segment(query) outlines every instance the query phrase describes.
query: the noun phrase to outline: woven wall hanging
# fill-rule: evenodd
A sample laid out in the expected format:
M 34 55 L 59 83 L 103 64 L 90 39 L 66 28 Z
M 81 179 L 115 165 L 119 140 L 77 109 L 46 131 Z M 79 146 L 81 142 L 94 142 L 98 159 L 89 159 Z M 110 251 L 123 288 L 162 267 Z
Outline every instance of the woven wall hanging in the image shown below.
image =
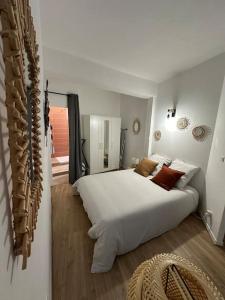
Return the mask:
M 154 135 L 155 141 L 159 141 L 161 138 L 161 131 L 160 130 L 156 130 L 154 133 Z
M 139 133 L 141 129 L 141 125 L 140 120 L 136 118 L 133 123 L 132 130 L 133 128 L 133 132 L 135 135 L 139 134 Z
M 197 126 L 193 128 L 192 133 L 193 136 L 195 140 L 201 142 L 205 141 L 210 134 L 211 134 L 211 130 L 208 126 L 202 125 L 201 126 Z
M 12 195 L 12 206 L 14 241 L 14 255 L 23 255 L 22 269 L 25 269 L 27 265 L 27 259 L 31 253 L 31 243 L 34 238 L 34 230 L 36 226 L 39 205 L 41 200 L 42 188 L 41 138 L 40 124 L 39 75 L 39 65 L 38 46 L 36 42 L 36 35 L 31 14 L 31 9 L 28 0 L 1 0 L 0 7 L 0 12 L 2 28 L 1 36 L 3 41 L 3 55 L 5 66 L 6 101 L 8 122 L 9 138 L 10 160 L 12 172 L 12 182 L 13 186 Z M 28 95 L 27 77 L 29 80 L 29 98 Z
M 190 121 L 185 117 L 181 117 L 183 118 L 179 118 L 177 121 L 177 128 L 181 130 L 183 130 L 187 128 L 190 124 Z

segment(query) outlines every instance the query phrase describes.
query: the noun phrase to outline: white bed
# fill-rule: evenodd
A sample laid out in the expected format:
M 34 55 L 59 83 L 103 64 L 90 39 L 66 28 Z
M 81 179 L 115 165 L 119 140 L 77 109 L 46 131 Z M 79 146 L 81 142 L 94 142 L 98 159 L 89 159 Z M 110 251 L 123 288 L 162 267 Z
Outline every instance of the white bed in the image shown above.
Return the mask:
M 83 177 L 78 180 L 74 185 L 75 190 L 78 191 L 83 201 L 83 205 L 93 226 L 87 231 L 90 237 L 97 240 L 95 244 L 91 273 L 104 272 L 111 270 L 116 255 L 121 255 L 134 249 L 143 243 L 175 227 L 186 217 L 197 208 L 198 200 L 198 192 L 193 188 L 188 186 L 183 190 L 175 189 L 167 191 L 155 184 L 147 178 L 140 176 L 131 169 L 128 170 L 97 174 Z

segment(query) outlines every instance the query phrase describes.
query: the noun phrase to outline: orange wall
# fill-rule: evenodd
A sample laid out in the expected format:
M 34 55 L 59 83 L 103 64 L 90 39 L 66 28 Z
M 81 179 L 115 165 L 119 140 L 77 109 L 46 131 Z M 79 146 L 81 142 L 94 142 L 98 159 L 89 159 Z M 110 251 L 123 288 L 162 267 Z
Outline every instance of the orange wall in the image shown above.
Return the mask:
M 68 137 L 69 139 L 68 124 L 68 110 L 67 108 L 59 107 L 50 107 L 50 116 L 49 114 L 50 119 L 50 123 L 52 126 L 53 143 L 54 147 L 54 151 L 52 156 L 55 157 L 65 156 L 69 155 L 69 142 Z

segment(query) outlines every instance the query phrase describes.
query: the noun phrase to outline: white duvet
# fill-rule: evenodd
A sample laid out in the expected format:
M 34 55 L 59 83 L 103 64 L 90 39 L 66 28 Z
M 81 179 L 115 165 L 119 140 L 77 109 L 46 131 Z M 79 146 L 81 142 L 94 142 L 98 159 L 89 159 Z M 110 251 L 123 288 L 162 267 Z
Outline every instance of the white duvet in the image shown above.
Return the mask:
M 197 208 L 198 200 L 198 192 L 193 188 L 188 186 L 183 190 L 175 189 L 167 191 L 155 184 L 147 178 L 140 176 L 131 169 L 127 170 L 98 174 L 82 177 L 74 184 L 74 188 L 78 191 L 83 201 L 83 205 L 93 226 L 87 231 L 90 237 L 97 240 L 95 244 L 91 272 L 105 272 L 111 269 L 116 255 L 121 255 L 136 248 L 141 244 L 175 227 L 186 217 Z

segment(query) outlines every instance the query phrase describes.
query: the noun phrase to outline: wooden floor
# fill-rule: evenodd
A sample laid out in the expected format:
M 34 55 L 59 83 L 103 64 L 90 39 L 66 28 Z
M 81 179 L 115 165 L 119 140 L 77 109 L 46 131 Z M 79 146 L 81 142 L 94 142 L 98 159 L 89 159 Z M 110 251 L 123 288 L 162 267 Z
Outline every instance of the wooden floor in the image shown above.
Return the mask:
M 52 168 L 52 173 L 53 177 L 56 176 L 62 175 L 68 173 L 69 169 L 69 164 L 60 164 L 56 165 L 53 165 Z
M 91 274 L 90 272 L 94 242 L 88 237 L 87 232 L 91 225 L 87 216 L 83 208 L 81 199 L 77 196 L 72 196 L 72 187 L 68 184 L 63 184 L 52 187 L 53 221 L 53 300 L 78 300 L 82 299 L 115 300 L 125 299 L 128 280 L 138 265 L 143 261 L 150 258 L 156 254 L 166 252 L 171 252 L 189 259 L 207 273 L 214 281 L 222 293 L 225 295 L 225 253 L 224 248 L 218 247 L 212 244 L 211 240 L 201 221 L 192 216 L 188 217 L 182 224 L 175 229 L 166 233 L 161 236 L 150 241 L 139 247 L 135 250 L 127 254 L 117 258 L 111 271 L 103 274 Z
M 58 185 L 61 184 L 65 184 L 69 183 L 69 175 L 68 173 L 66 174 L 55 176 L 52 177 L 52 186 Z

